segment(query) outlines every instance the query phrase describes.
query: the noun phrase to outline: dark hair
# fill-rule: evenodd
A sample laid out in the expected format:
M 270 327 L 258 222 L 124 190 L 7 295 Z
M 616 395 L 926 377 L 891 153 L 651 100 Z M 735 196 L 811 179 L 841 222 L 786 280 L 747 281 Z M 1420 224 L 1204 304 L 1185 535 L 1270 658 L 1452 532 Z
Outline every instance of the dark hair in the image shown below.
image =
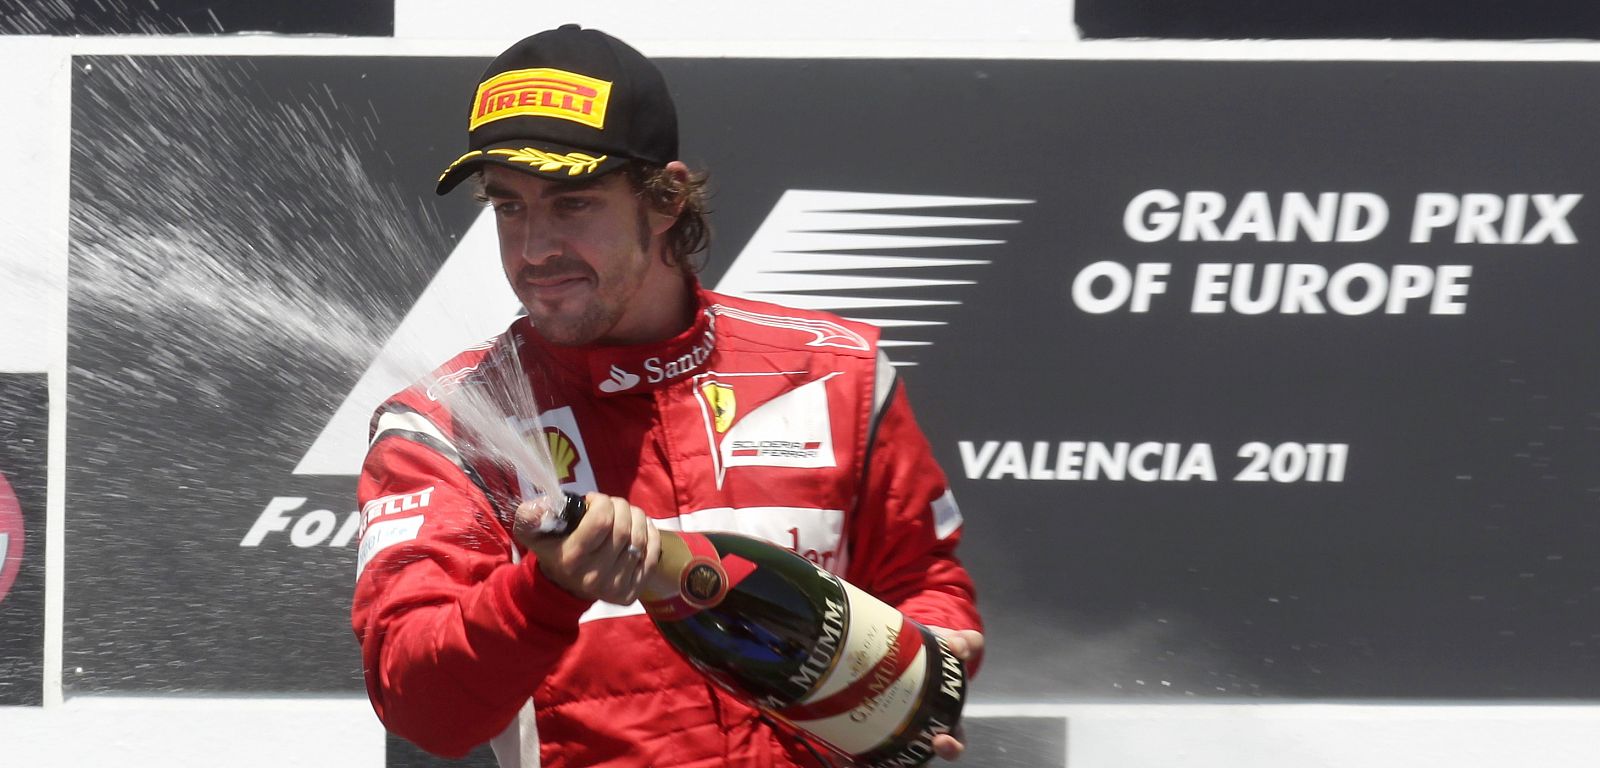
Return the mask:
M 665 235 L 665 260 L 670 265 L 691 273 L 697 272 L 704 266 L 705 258 L 694 258 L 703 254 L 709 249 L 711 236 L 707 188 L 709 177 L 707 173 L 691 171 L 684 180 L 665 171 L 665 167 L 632 162 L 622 170 L 645 202 L 657 210 L 665 211 L 681 205 L 681 210 L 677 221 Z

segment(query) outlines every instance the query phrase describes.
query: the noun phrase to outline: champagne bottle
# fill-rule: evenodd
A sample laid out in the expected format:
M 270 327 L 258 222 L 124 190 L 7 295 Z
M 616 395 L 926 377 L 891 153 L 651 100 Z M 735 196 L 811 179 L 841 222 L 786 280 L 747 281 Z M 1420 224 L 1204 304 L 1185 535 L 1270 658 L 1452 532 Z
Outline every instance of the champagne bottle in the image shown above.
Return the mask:
M 733 533 L 661 531 L 660 561 L 645 582 L 641 603 L 661 634 L 688 663 L 720 687 L 776 719 L 811 736 L 855 764 L 868 767 L 921 765 L 933 757 L 932 738 L 957 726 L 965 696 L 965 666 L 934 633 L 883 602 L 789 550 L 765 541 Z M 517 535 L 563 535 L 571 531 L 587 509 L 583 498 L 567 493 L 558 514 L 544 514 L 536 530 Z

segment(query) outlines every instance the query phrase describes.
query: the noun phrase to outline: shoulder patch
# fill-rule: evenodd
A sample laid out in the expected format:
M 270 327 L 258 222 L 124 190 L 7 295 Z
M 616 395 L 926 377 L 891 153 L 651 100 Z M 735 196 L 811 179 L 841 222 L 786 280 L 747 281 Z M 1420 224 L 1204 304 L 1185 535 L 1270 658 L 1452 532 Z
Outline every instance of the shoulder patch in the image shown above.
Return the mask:
M 810 347 L 833 347 L 861 352 L 871 352 L 871 344 L 865 336 L 838 322 L 820 318 L 762 313 L 733 307 L 723 304 L 714 304 L 708 309 L 713 315 L 762 326 L 792 331 L 808 339 L 803 344 Z

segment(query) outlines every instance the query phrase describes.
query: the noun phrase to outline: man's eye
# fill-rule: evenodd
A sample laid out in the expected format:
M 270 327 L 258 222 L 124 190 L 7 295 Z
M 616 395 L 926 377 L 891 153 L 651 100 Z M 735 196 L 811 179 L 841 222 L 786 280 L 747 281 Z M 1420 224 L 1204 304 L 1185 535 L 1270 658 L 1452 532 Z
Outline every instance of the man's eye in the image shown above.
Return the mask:
M 580 211 L 589 208 L 592 204 L 591 199 L 580 197 L 562 197 L 557 199 L 556 204 L 559 210 L 568 211 Z
M 520 213 L 523 209 L 521 202 L 511 201 L 499 201 L 492 204 L 497 215 L 504 216 L 514 215 Z

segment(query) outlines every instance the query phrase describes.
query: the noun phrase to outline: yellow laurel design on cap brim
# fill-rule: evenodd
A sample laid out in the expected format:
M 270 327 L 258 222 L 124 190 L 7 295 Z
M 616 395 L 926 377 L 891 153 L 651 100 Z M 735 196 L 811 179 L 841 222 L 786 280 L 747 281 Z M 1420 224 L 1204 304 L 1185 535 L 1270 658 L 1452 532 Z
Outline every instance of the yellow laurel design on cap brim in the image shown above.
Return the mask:
M 474 150 L 466 153 L 450 164 L 440 176 L 439 181 L 443 181 L 453 170 L 462 163 L 470 159 L 484 153 L 480 150 Z
M 507 161 L 529 165 L 542 172 L 553 172 L 565 169 L 568 176 L 575 176 L 593 172 L 608 156 L 594 156 L 579 152 L 573 152 L 565 154 L 549 152 L 529 147 L 518 149 L 490 149 L 488 153 L 498 156 Z

